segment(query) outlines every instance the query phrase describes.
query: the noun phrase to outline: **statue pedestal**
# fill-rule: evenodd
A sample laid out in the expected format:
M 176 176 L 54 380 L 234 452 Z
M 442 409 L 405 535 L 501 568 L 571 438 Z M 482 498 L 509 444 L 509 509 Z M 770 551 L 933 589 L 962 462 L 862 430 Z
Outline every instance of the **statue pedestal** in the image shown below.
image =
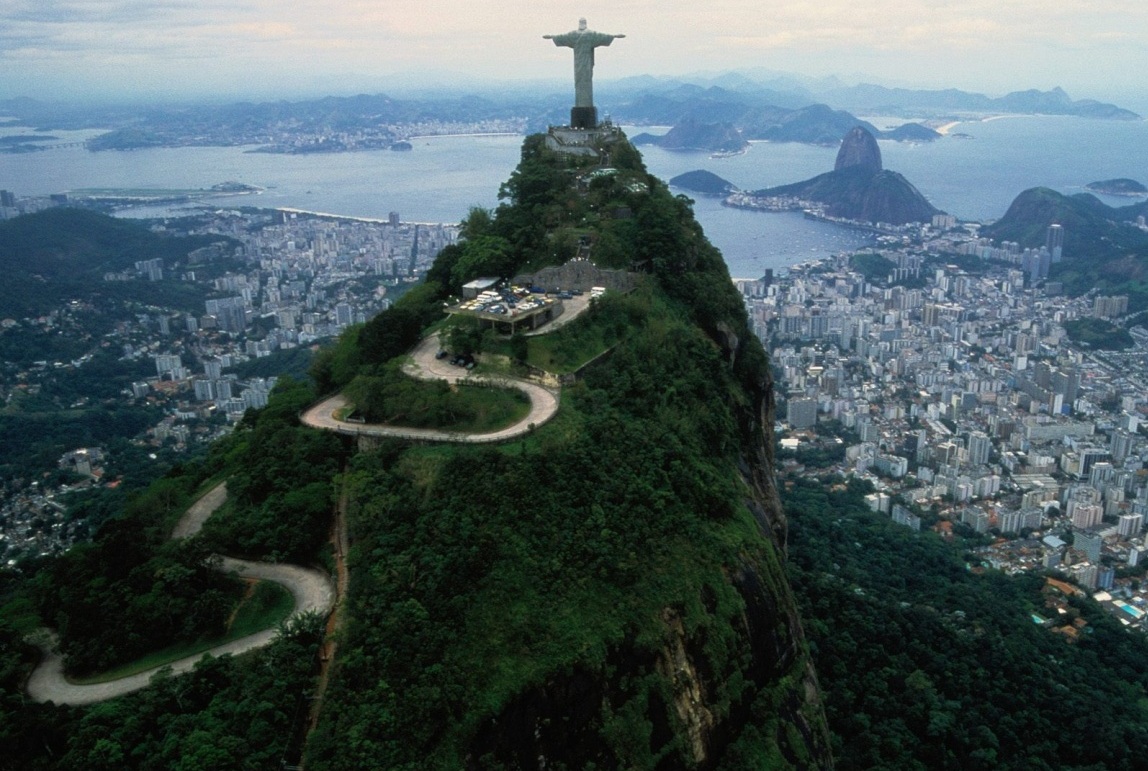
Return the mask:
M 555 152 L 566 155 L 588 157 L 602 157 L 604 149 L 609 145 L 624 139 L 622 132 L 616 127 L 608 125 L 604 127 L 582 128 L 551 126 L 546 139 L 546 146 Z
M 597 128 L 597 111 L 596 107 L 573 107 L 571 110 L 570 123 L 570 127 L 577 129 L 592 129 Z

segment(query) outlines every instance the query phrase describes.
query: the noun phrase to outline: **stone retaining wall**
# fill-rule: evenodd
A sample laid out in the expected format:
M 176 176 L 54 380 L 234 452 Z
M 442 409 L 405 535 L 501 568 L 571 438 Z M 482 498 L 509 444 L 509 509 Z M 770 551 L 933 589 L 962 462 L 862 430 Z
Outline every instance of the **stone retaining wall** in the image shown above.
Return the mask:
M 635 288 L 638 278 L 636 274 L 625 271 L 599 268 L 587 260 L 571 260 L 563 265 L 546 267 L 532 274 L 521 274 L 514 277 L 512 283 L 518 285 L 537 285 L 549 290 L 556 289 L 589 291 L 592 287 L 600 286 L 613 291 L 629 292 Z

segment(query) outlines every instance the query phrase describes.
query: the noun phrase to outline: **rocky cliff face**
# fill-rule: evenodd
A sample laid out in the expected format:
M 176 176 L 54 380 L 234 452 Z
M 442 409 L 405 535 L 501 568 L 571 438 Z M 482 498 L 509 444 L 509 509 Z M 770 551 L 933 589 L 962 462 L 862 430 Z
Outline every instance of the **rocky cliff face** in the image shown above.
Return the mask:
M 859 125 L 849 131 L 843 139 L 835 163 L 835 171 L 851 168 L 865 169 L 874 172 L 880 172 L 883 168 L 880 150 L 875 138 L 872 134 Z
M 770 768 L 832 768 L 833 762 L 816 677 L 806 649 L 802 628 L 783 568 L 787 524 L 774 480 L 772 429 L 774 417 L 772 379 L 764 369 L 752 389 L 753 401 L 739 416 L 741 432 L 749 439 L 739 465 L 747 505 L 763 537 L 757 548 L 743 552 L 737 562 L 722 569 L 742 607 L 731 616 L 723 617 L 720 598 L 705 589 L 695 598 L 713 623 L 701 626 L 685 619 L 679 607 L 663 607 L 656 622 L 662 644 L 651 647 L 631 637 L 611 649 L 601 668 L 579 668 L 553 677 L 514 698 L 499 714 L 484 723 L 469 748 L 467 769 L 482 769 L 480 758 L 509 768 L 590 767 L 613 769 L 628 767 L 602 739 L 604 712 L 623 711 L 639 702 L 641 711 L 633 716 L 648 724 L 648 751 L 657 769 L 718 769 L 736 757 L 766 757 Z M 734 367 L 746 341 L 726 327 L 717 333 L 726 360 Z M 659 686 L 639 700 L 641 682 L 659 681 Z M 715 656 L 713 648 L 720 641 L 734 657 Z M 732 699 L 729 685 L 736 679 L 744 688 Z
M 823 204 L 828 215 L 865 222 L 879 222 L 897 225 L 928 220 L 939 212 L 908 180 L 898 173 L 883 169 L 880 150 L 873 135 L 859 125 L 846 134 L 840 147 L 834 170 L 805 181 L 753 192 L 758 196 L 790 196 Z

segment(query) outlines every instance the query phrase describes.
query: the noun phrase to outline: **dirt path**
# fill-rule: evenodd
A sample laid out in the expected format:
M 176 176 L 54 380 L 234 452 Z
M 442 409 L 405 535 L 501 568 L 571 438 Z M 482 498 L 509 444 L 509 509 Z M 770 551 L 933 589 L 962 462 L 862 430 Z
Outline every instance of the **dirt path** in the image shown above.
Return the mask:
M 68 682 L 64 675 L 62 658 L 56 650 L 53 637 L 46 635 L 41 647 L 45 655 L 27 682 L 27 692 L 34 701 L 52 701 L 58 704 L 81 705 L 95 703 L 144 688 L 162 667 L 155 667 L 136 674 L 103 683 L 83 685 Z M 224 557 L 219 568 L 227 572 L 236 572 L 241 577 L 272 581 L 289 589 L 295 601 L 293 615 L 313 611 L 326 615 L 335 604 L 335 588 L 328 575 L 320 571 L 295 565 L 263 563 Z M 268 644 L 274 639 L 277 629 L 268 629 L 167 664 L 175 675 L 189 671 L 206 655 L 219 656 L 226 654 L 237 655 Z M 173 538 L 189 537 L 199 531 L 205 520 L 226 501 L 226 483 L 221 483 L 207 493 L 188 509 L 173 531 Z
M 505 429 L 483 434 L 388 426 L 380 424 L 360 424 L 337 420 L 333 414 L 349 404 L 342 395 L 335 395 L 313 406 L 301 416 L 301 422 L 312 427 L 352 435 L 377 436 L 426 441 L 439 441 L 459 443 L 490 443 L 503 441 L 527 434 L 553 417 L 558 408 L 558 398 L 555 392 L 536 384 L 511 378 L 478 375 L 435 358 L 440 346 L 438 335 L 432 335 L 423 339 L 412 352 L 410 360 L 404 367 L 404 372 L 414 377 L 428 380 L 441 379 L 451 383 L 463 381 L 482 382 L 520 390 L 527 394 L 531 403 L 530 411 L 523 419 Z
M 304 756 L 306 744 L 318 724 L 338 647 L 339 633 L 343 626 L 345 602 L 349 585 L 349 572 L 346 561 L 349 550 L 349 538 L 346 523 L 348 501 L 347 482 L 344 476 L 335 513 L 335 520 L 331 536 L 336 565 L 337 587 L 337 597 L 335 607 L 329 617 L 320 654 L 320 669 L 312 699 L 304 735 Z

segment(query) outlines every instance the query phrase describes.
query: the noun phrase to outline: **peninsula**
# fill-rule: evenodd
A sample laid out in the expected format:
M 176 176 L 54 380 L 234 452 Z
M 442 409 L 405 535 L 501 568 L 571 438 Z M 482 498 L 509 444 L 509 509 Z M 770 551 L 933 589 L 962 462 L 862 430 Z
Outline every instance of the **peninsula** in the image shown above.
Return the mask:
M 1148 188 L 1138 181 L 1127 178 L 1117 178 L 1107 180 L 1092 182 L 1084 187 L 1091 192 L 1114 196 L 1139 197 L 1148 196 Z
M 737 191 L 737 187 L 727 180 L 707 170 L 694 170 L 675 176 L 669 180 L 669 186 L 708 196 L 725 197 Z
M 725 203 L 734 207 L 769 210 L 787 210 L 797 208 L 820 208 L 828 217 L 860 222 L 900 225 L 912 222 L 928 221 L 939 212 L 903 175 L 883 168 L 881 154 L 874 135 L 862 126 L 855 126 L 846 135 L 841 144 L 833 170 L 804 181 L 730 196 Z

